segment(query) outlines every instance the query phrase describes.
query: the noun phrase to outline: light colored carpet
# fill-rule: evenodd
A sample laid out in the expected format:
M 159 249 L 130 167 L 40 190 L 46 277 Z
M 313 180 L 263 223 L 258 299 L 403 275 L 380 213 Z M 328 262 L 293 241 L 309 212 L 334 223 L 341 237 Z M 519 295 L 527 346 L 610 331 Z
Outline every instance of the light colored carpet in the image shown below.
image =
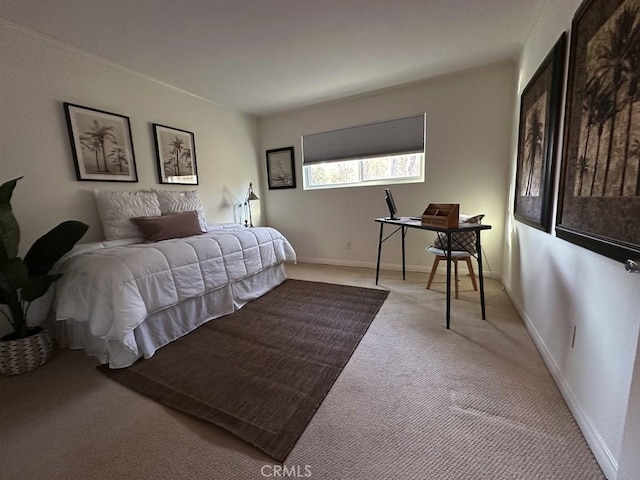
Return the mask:
M 409 273 L 403 283 L 400 272 L 381 272 L 380 287 L 392 290 L 359 346 L 286 461 L 279 477 L 327 480 L 368 479 L 600 479 L 604 477 L 519 318 L 497 282 L 487 281 L 487 322 L 481 320 L 478 296 L 463 279 L 459 300 L 452 300 L 451 330 L 444 329 L 444 284 L 434 284 L 432 291 L 425 290 L 426 274 Z M 95 369 L 96 362 L 79 351 L 58 351 L 50 364 L 19 377 L 0 377 L 0 477 L 4 479 L 251 479 L 274 478 L 279 466 L 265 455 L 221 429 L 161 405 L 105 377 Z M 375 274 L 373 270 L 299 264 L 288 268 L 290 278 L 373 287 Z

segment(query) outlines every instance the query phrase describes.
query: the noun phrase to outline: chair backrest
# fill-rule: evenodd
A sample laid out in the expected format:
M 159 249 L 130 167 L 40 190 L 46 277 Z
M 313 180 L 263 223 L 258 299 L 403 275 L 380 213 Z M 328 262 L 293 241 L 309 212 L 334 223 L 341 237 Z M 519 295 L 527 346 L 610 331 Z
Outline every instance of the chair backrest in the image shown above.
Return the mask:
M 452 251 L 465 251 L 471 253 L 476 253 L 476 232 L 454 232 L 451 236 L 451 247 Z M 443 250 L 447 250 L 447 235 L 439 231 L 433 244 L 434 247 Z M 459 223 L 473 223 L 480 224 L 485 214 L 473 215 L 475 216 L 460 215 Z

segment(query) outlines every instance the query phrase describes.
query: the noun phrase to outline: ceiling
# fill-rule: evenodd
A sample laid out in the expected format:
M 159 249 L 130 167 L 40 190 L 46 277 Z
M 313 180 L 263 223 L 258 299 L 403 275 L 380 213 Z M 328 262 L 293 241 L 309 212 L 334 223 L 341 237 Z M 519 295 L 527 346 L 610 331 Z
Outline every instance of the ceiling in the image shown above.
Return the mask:
M 517 56 L 546 0 L 165 0 L 0 0 L 0 18 L 226 107 L 257 115 L 262 115 L 412 82 Z

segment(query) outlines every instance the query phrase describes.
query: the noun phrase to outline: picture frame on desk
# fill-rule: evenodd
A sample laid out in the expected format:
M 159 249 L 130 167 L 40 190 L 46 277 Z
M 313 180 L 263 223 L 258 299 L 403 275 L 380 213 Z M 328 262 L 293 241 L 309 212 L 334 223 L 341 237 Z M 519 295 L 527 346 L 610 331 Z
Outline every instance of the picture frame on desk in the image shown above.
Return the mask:
M 516 220 L 549 233 L 551 228 L 555 160 L 565 53 L 566 33 L 563 33 L 535 73 L 521 94 L 518 148 L 514 203 L 514 216 Z
M 563 164 L 559 192 L 556 231 L 557 237 L 621 262 L 640 256 L 640 177 L 640 98 L 637 89 L 640 73 L 638 58 L 640 47 L 640 6 L 637 1 L 609 0 L 585 0 L 575 14 L 572 23 L 565 117 Z

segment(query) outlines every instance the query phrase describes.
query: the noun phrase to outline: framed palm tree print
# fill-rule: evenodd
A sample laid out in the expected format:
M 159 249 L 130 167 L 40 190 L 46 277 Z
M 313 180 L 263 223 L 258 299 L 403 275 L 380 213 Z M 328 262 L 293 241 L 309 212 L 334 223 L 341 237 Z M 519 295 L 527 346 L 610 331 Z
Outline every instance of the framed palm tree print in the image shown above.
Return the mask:
M 640 0 L 584 0 L 573 18 L 566 103 L 563 166 L 556 227 L 558 237 L 622 262 L 629 258 L 638 258 L 640 251 Z
M 64 103 L 66 118 L 71 144 L 77 180 L 133 182 L 138 182 L 129 118 L 125 116 L 68 103 Z
M 517 220 L 539 229 L 549 232 L 551 228 L 551 220 L 553 196 L 554 172 L 561 93 L 565 53 L 566 35 L 563 33 L 525 88 L 521 96 L 518 151 L 514 204 L 514 216 Z
M 166 184 L 198 185 L 196 155 L 194 133 L 158 124 L 153 124 L 154 135 L 158 167 L 159 183 Z

